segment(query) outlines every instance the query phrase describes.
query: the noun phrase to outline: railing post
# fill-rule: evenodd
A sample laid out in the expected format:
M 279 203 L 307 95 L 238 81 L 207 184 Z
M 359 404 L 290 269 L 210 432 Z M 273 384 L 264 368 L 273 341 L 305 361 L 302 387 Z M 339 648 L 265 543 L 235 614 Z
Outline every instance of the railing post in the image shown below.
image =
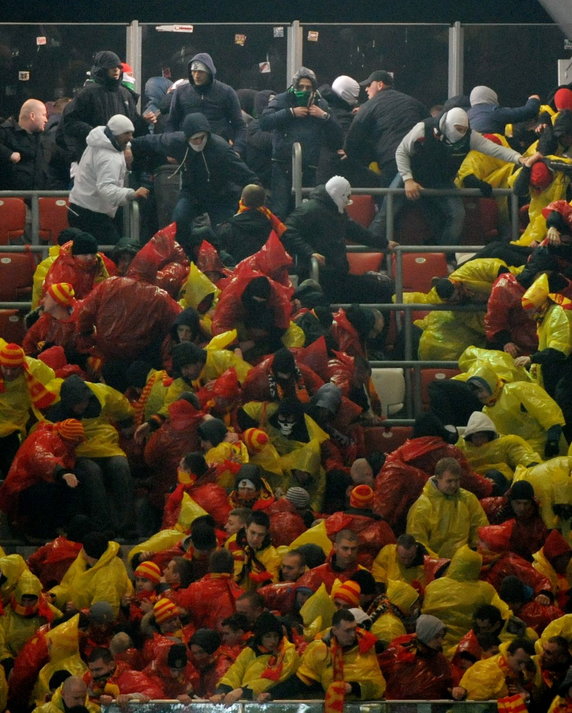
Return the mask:
M 510 197 L 511 233 L 511 240 L 514 241 L 518 240 L 519 236 L 519 206 L 518 197 L 515 193 L 511 193 Z
M 452 97 L 463 93 L 464 75 L 464 31 L 460 22 L 456 21 L 449 29 L 448 75 L 448 96 Z
M 286 68 L 288 84 L 296 72 L 303 63 L 303 31 L 299 20 L 294 20 L 288 28 L 287 37 L 287 63 Z
M 294 142 L 292 146 L 292 189 L 294 193 L 295 201 L 295 207 L 298 207 L 302 201 L 302 148 L 300 142 Z
M 34 193 L 31 197 L 31 240 L 33 245 L 39 245 L 39 209 L 38 194 Z
M 139 86 L 136 88 L 141 97 L 143 93 L 142 79 L 143 75 L 142 68 L 142 33 L 139 21 L 134 20 L 126 27 L 126 61 L 133 69 L 133 74 L 139 83 Z M 141 111 L 141 98 L 138 99 L 137 106 Z

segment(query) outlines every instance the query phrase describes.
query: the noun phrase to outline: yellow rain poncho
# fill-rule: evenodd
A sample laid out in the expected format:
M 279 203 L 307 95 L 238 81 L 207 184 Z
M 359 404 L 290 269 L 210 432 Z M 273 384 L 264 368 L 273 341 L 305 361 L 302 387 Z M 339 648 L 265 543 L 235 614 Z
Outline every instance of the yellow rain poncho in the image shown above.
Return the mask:
M 291 486 L 300 486 L 307 490 L 310 496 L 310 508 L 316 512 L 321 512 L 324 504 L 323 500 L 326 484 L 326 477 L 325 472 L 321 465 L 321 444 L 330 437 L 308 416 L 306 420 L 311 421 L 311 440 L 305 444 L 299 444 L 299 447 L 283 455 L 279 461 L 285 476 L 282 481 L 281 486 L 284 492 Z M 295 471 L 300 471 L 296 476 Z M 298 478 L 304 478 L 303 482 Z
M 62 686 L 60 686 L 54 693 L 50 701 L 37 707 L 32 713 L 68 713 L 62 695 Z M 100 713 L 101 709 L 98 705 L 89 701 L 87 693 L 83 704 L 89 713 Z
M 29 572 L 27 564 L 21 555 L 17 554 L 7 555 L 2 551 L 2 555 L 0 558 L 0 573 L 5 579 L 0 586 L 0 596 L 3 605 L 7 604 L 11 596 L 14 591 L 20 577 L 25 572 Z
M 430 614 L 440 619 L 447 628 L 444 646 L 445 653 L 452 655 L 458 642 L 472 627 L 472 618 L 476 609 L 483 605 L 492 605 L 498 608 L 504 620 L 510 616 L 510 609 L 500 598 L 492 585 L 479 579 L 482 562 L 482 557 L 465 545 L 455 553 L 445 576 L 435 580 L 427 586 L 422 610 L 423 614 Z
M 472 469 L 481 474 L 493 469 L 501 472 L 507 480 L 512 481 L 515 469 L 520 465 L 527 466 L 532 463 L 538 463 L 542 462 L 542 457 L 530 448 L 529 444 L 517 435 L 499 436 L 493 421 L 485 414 L 481 412 L 474 412 L 470 418 L 462 438 L 456 444 L 458 448 L 462 450 Z M 482 445 L 474 446 L 469 437 L 478 432 L 489 432 L 496 433 L 497 437 Z
M 85 432 L 86 440 L 79 444 L 76 450 L 77 457 L 94 458 L 106 458 L 125 455 L 119 444 L 119 436 L 115 424 L 132 419 L 134 415 L 133 409 L 127 398 L 117 390 L 105 384 L 85 381 L 82 387 L 87 395 L 88 390 L 95 396 L 101 407 L 99 415 L 94 417 L 81 419 Z
M 206 313 L 200 315 L 200 324 L 202 329 L 208 334 L 212 334 L 212 312 L 218 301 L 220 295 L 220 291 L 198 267 L 192 262 L 187 279 L 182 288 L 179 303 L 184 308 L 192 307 L 196 309 L 206 297 L 212 294 L 213 296 L 212 304 Z
M 318 545 L 323 551 L 326 558 L 328 557 L 333 547 L 332 541 L 328 538 L 326 529 L 325 520 L 320 520 L 317 524 L 307 530 L 303 533 L 290 544 L 290 549 L 294 550 L 305 544 L 309 543 Z
M 549 348 L 559 351 L 568 357 L 572 352 L 572 310 L 564 308 L 558 304 L 551 304 L 545 314 L 541 322 L 538 323 L 537 330 L 539 343 L 538 350 L 539 352 Z M 532 375 L 539 384 L 543 386 L 542 369 L 540 364 L 532 363 L 530 370 Z
M 318 589 L 306 600 L 300 609 L 300 614 L 302 618 L 304 626 L 304 635 L 307 641 L 313 641 L 319 633 L 331 626 L 332 617 L 335 611 L 335 607 L 332 597 L 328 593 L 325 585 L 323 582 Z M 336 579 L 332 588 L 339 586 L 340 581 Z
M 41 705 L 49 691 L 49 682 L 53 674 L 59 670 L 66 670 L 72 675 L 80 677 L 88 670 L 79 653 L 79 634 L 78 630 L 79 620 L 79 613 L 72 618 L 50 630 L 46 635 L 49 653 L 49 660 L 40 671 L 33 691 L 32 698 L 36 705 Z M 97 713 L 98 707 L 94 704 L 90 703 L 85 705 L 90 712 Z
M 453 496 L 446 495 L 437 488 L 434 478 L 430 478 L 425 484 L 421 495 L 410 508 L 407 519 L 407 532 L 413 536 L 431 552 L 441 557 L 451 558 L 464 545 L 476 546 L 477 541 L 477 528 L 489 524 L 486 516 L 476 496 L 462 488 Z
M 570 183 L 570 177 L 563 171 L 555 170 L 553 174 L 553 179 L 550 185 L 544 190 L 535 189 L 531 187 L 530 191 L 529 216 L 529 223 L 522 235 L 512 244 L 528 246 L 534 241 L 540 242 L 545 238 L 547 229 L 546 220 L 542 213 L 544 208 L 554 201 L 566 198 L 567 189 Z M 555 160 L 572 166 L 572 159 L 561 156 L 549 155 L 544 158 Z M 511 176 L 510 183 L 511 187 L 522 169 L 519 169 Z M 527 149 L 527 154 L 535 151 L 536 143 Z
M 180 543 L 185 536 L 185 533 L 178 529 L 164 529 L 153 535 L 148 539 L 138 544 L 130 550 L 127 557 L 127 561 L 131 563 L 135 555 L 144 552 L 156 553 L 174 547 Z
M 527 468 L 520 466 L 516 468 L 513 481 L 526 480 L 532 485 L 539 506 L 540 514 L 547 528 L 552 529 L 559 528 L 564 524 L 559 521 L 557 514 L 554 510 L 553 505 L 572 505 L 572 480 L 570 476 L 572 469 L 572 458 L 568 456 L 560 456 L 549 460 L 536 466 Z
M 359 682 L 361 691 L 361 700 L 377 700 L 383 697 L 386 685 L 385 681 L 379 667 L 374 646 L 362 653 L 358 644 L 343 651 L 343 677 L 346 682 L 354 681 Z M 301 680 L 308 685 L 319 682 L 325 692 L 333 681 L 333 665 L 330 640 L 333 635 L 330 630 L 323 638 L 310 642 L 303 655 L 301 663 L 296 673 Z
M 489 366 L 484 365 L 473 369 L 469 373 L 469 377 L 479 377 L 487 382 L 492 395 L 482 412 L 491 418 L 499 432 L 517 435 L 524 439 L 536 453 L 544 454 L 546 442 L 546 431 L 553 425 L 563 426 L 565 422 L 561 409 L 542 387 L 533 382 L 516 381 L 509 383 L 503 383 Z M 565 443 L 562 438 L 561 453 L 565 453 Z
M 425 574 L 423 564 L 405 568 L 399 561 L 397 557 L 397 544 L 388 544 L 382 548 L 374 560 L 371 572 L 377 582 L 386 582 L 389 580 L 399 580 L 411 584 L 415 581 L 425 584 Z
M 457 360 L 464 350 L 470 346 L 484 347 L 486 340 L 484 326 L 484 312 L 468 312 L 458 313 L 447 311 L 435 311 L 430 313 L 421 320 L 417 320 L 413 323 L 423 330 L 420 340 L 418 354 L 420 360 Z
M 507 675 L 501 667 L 501 660 L 505 659 L 509 643 L 502 643 L 499 648 L 500 653 L 487 659 L 477 661 L 466 671 L 461 680 L 459 685 L 467 690 L 467 700 L 491 700 L 505 697 L 509 693 L 506 680 Z
M 51 266 L 60 253 L 61 247 L 60 245 L 50 245 L 48 253 L 48 257 L 41 261 L 37 266 L 33 276 L 32 299 L 31 307 L 34 309 L 39 305 L 43 295 L 43 284 L 46 276 Z
M 39 627 L 46 623 L 49 619 L 61 616 L 61 612 L 50 604 L 40 599 L 42 595 L 42 586 L 38 578 L 26 569 L 19 578 L 9 604 L 5 608 L 4 614 L 0 618 L 0 660 L 15 657 L 26 643 L 34 634 Z M 40 612 L 37 606 L 34 614 L 22 602 L 22 596 L 31 595 L 38 598 L 37 605 L 41 602 Z
M 253 693 L 254 697 L 270 689 L 274 685 L 285 680 L 296 673 L 300 660 L 294 645 L 284 637 L 281 643 L 283 650 L 283 660 L 279 678 L 276 680 L 263 676 L 272 656 L 268 654 L 257 654 L 251 646 L 246 646 L 241 652 L 238 657 L 223 677 L 218 683 L 233 688 L 248 687 Z
M 572 614 L 566 614 L 550 622 L 544 629 L 539 639 L 535 643 L 535 648 L 538 654 L 542 654 L 542 644 L 547 642 L 552 636 L 561 636 L 570 641 L 572 640 Z
M 459 368 L 463 373 L 454 377 L 455 379 L 465 381 L 471 376 L 476 375 L 477 370 L 483 367 L 487 367 L 497 380 L 501 380 L 505 382 L 522 381 L 530 382 L 531 378 L 527 370 L 523 367 L 519 367 L 515 365 L 513 357 L 505 352 L 497 350 L 483 349 L 475 347 L 469 347 L 463 352 L 459 358 L 458 363 Z
M 12 381 L 4 381 L 4 389 L 0 396 L 0 439 L 16 431 L 25 434 L 27 424 L 32 411 L 38 420 L 43 420 L 42 414 L 36 410 L 32 403 L 24 371 Z M 61 380 L 56 379 L 54 371 L 40 360 L 30 357 L 26 357 L 28 369 L 35 378 L 49 391 L 57 393 Z M 5 345 L 6 341 L 0 338 L 0 348 Z
M 97 601 L 107 601 L 113 608 L 117 616 L 122 597 L 131 595 L 133 591 L 132 585 L 123 562 L 118 556 L 119 546 L 118 542 L 110 541 L 106 550 L 96 563 L 90 567 L 82 549 L 64 576 L 60 584 L 52 588 L 50 592 L 54 594 L 58 605 L 63 606 L 70 600 L 77 609 L 88 608 Z
M 389 580 L 388 582 L 386 595 L 390 602 L 401 611 L 404 617 L 412 615 L 411 609 L 419 601 L 419 592 L 410 585 L 405 582 L 398 580 Z M 407 633 L 403 620 L 395 613 L 391 611 L 384 611 L 373 623 L 370 630 L 378 639 L 387 645 L 394 639 Z

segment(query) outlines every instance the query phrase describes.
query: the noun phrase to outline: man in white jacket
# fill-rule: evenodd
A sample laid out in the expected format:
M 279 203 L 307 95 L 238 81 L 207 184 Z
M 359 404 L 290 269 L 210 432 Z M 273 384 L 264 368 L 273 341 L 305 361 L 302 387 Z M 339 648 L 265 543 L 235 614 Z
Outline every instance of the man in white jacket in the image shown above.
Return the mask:
M 100 244 L 114 244 L 119 240 L 120 236 L 115 220 L 118 207 L 125 205 L 130 201 L 148 197 L 150 191 L 142 186 L 136 190 L 124 186 L 127 169 L 124 152 L 133 136 L 134 126 L 129 118 L 119 113 L 110 118 L 105 126 L 98 126 L 91 130 L 87 137 L 87 146 L 81 158 L 73 187 L 70 193 L 70 210 L 69 221 L 71 226 L 80 228 L 94 236 Z

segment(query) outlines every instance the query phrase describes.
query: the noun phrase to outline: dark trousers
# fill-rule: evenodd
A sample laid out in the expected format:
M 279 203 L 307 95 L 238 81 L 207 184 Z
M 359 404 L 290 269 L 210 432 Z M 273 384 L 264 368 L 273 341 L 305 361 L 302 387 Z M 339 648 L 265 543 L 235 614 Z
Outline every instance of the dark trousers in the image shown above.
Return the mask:
M 75 469 L 75 473 L 78 479 L 84 512 L 92 518 L 96 527 L 102 530 L 110 530 L 115 534 L 123 534 L 135 528 L 133 497 L 133 485 L 127 457 L 121 456 L 113 456 L 106 458 L 78 458 Z
M 100 245 L 115 245 L 121 237 L 116 220 L 111 218 L 107 215 L 89 210 L 71 203 L 68 215 L 68 220 L 71 227 L 78 228 L 92 235 Z
M 7 475 L 12 462 L 20 445 L 19 431 L 15 431 L 4 437 L 0 438 L 0 472 L 5 479 Z
M 272 161 L 271 193 L 270 208 L 281 220 L 285 220 L 293 208 L 291 166 L 284 162 Z M 312 187 L 316 185 L 316 167 L 303 166 L 302 185 L 305 187 Z

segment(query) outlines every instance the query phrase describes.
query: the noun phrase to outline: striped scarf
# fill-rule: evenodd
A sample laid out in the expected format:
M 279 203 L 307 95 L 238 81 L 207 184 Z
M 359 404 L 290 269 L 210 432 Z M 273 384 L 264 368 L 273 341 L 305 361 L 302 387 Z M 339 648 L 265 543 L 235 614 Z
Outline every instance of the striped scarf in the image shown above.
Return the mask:
M 286 231 L 286 227 L 284 223 L 265 206 L 261 206 L 257 208 L 252 208 L 245 205 L 242 200 L 240 200 L 238 214 L 251 210 L 255 210 L 263 214 L 267 218 L 279 238 Z

